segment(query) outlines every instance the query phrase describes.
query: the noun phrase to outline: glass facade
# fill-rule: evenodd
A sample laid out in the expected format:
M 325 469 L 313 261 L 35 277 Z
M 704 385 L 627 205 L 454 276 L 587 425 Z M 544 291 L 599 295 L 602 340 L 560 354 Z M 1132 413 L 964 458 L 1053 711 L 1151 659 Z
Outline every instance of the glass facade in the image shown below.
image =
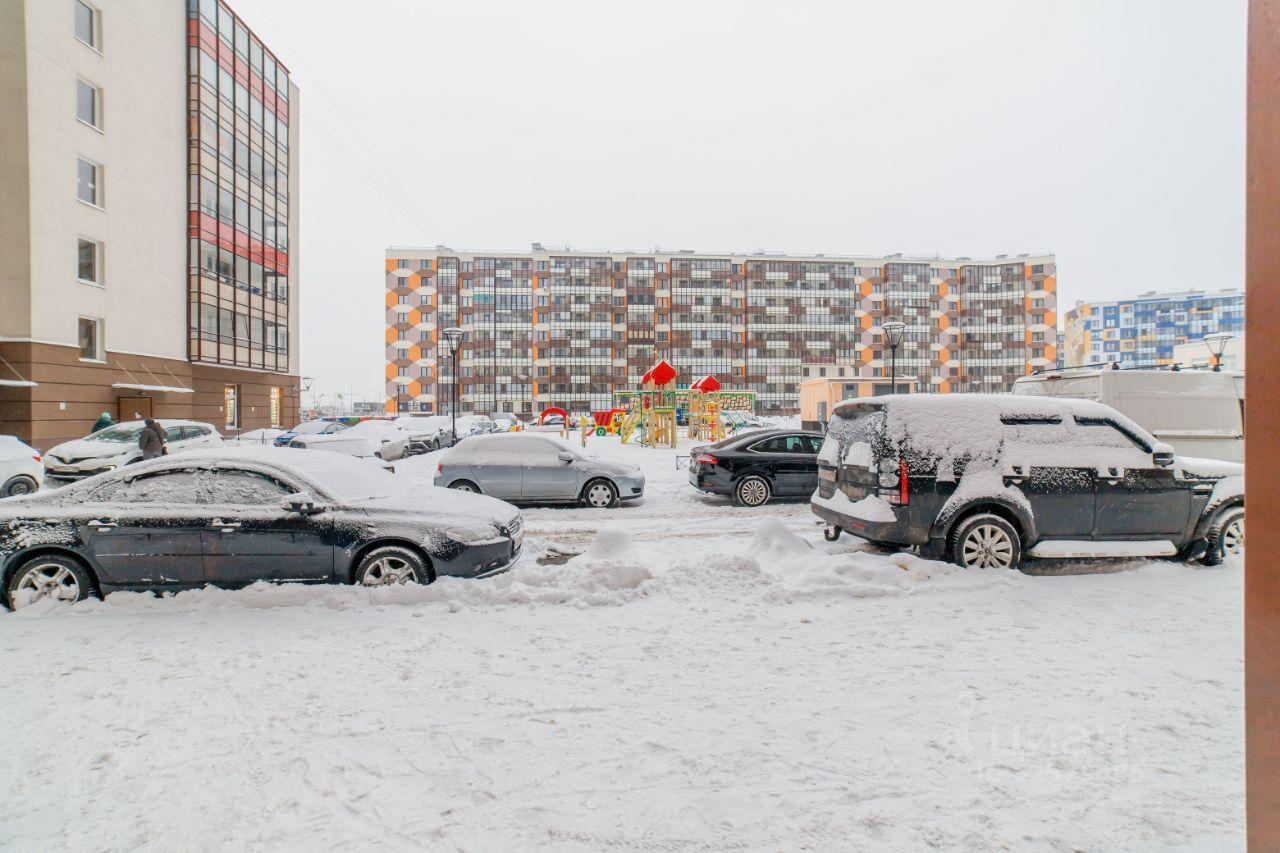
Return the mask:
M 293 161 L 290 150 L 289 73 L 233 13 L 227 5 L 216 0 L 188 0 L 188 169 L 189 357 L 195 361 L 284 372 L 288 370 L 290 277 L 289 254 L 289 177 Z
M 399 411 L 447 412 L 453 389 L 449 349 L 435 338 L 439 329 L 457 325 L 466 333 L 458 354 L 459 408 L 461 412 L 535 414 L 549 404 L 582 412 L 611 405 L 613 391 L 638 388 L 643 373 L 660 357 L 677 367 L 679 384 L 714 373 L 728 389 L 755 391 L 759 412 L 792 412 L 798 409 L 798 385 L 810 365 L 843 365 L 854 378 L 887 378 L 892 368 L 880 324 L 893 318 L 908 326 L 896 359 L 899 379 L 915 379 L 921 392 L 1006 391 L 1016 377 L 1057 362 L 1056 275 L 1052 257 L 983 261 L 673 254 L 589 253 L 545 251 L 483 255 L 443 251 L 389 252 L 387 259 L 387 395 Z

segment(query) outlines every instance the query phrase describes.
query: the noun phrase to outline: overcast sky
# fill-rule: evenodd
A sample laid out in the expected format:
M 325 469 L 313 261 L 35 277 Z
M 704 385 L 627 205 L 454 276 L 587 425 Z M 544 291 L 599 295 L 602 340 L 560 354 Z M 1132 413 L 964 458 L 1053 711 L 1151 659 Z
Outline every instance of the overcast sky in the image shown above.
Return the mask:
M 456 249 L 526 249 L 531 241 L 590 249 L 677 249 L 885 254 L 898 251 L 972 256 L 1047 251 L 1057 253 L 1062 311 L 1079 299 L 1110 298 L 1152 289 L 1243 287 L 1245 8 L 1244 0 L 1049 0 L 894 2 L 514 2 L 395 0 L 229 0 L 290 68 L 302 94 L 301 230 L 302 365 L 323 393 L 380 394 L 384 378 L 384 251 L 387 246 L 446 244 Z

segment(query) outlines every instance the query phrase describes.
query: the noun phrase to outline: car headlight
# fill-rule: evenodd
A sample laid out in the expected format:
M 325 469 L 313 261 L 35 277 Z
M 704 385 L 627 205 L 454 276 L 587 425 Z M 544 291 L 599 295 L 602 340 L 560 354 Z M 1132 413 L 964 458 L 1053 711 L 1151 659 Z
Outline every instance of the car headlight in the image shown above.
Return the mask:
M 452 540 L 464 544 L 480 544 L 492 542 L 506 537 L 497 525 L 489 524 L 450 528 L 445 531 L 445 536 Z

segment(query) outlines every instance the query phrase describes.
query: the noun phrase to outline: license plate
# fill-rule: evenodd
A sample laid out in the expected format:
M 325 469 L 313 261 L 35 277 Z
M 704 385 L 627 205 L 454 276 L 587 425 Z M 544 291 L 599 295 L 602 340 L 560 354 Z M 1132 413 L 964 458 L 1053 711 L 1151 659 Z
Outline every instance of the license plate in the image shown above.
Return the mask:
M 836 478 L 836 474 L 835 469 L 829 468 L 819 468 L 819 478 L 826 481 L 835 482 Z

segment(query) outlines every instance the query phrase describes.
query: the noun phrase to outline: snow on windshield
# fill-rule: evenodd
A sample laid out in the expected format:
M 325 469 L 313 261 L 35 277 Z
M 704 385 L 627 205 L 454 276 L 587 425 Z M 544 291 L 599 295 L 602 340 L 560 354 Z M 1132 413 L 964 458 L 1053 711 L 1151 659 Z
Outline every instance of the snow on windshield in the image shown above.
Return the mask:
M 87 437 L 87 441 L 96 441 L 126 443 L 137 442 L 142 426 L 121 426 L 117 425 L 106 428 Z
M 323 421 L 313 421 L 300 424 L 290 432 L 296 435 L 301 435 L 321 433 L 333 425 L 331 422 Z

